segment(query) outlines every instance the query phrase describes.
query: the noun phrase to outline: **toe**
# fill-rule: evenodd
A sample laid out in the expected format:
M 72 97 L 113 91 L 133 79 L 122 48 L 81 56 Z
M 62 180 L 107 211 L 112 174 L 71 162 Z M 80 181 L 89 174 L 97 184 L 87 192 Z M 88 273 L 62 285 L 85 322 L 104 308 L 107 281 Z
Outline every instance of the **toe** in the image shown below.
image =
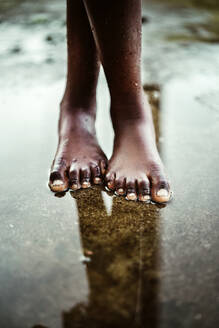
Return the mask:
M 133 180 L 127 180 L 126 185 L 126 199 L 129 200 L 137 200 L 136 185 L 135 181 Z
M 166 177 L 163 173 L 161 173 L 153 176 L 152 174 L 151 179 L 151 196 L 153 201 L 160 203 L 165 203 L 169 201 L 171 197 L 171 193 L 170 188 L 168 181 Z
M 111 190 L 115 190 L 115 174 L 114 172 L 111 172 L 107 173 L 105 178 L 107 187 Z
M 90 168 L 86 167 L 87 168 L 82 168 L 80 171 L 80 177 L 81 187 L 84 188 L 89 188 L 91 185 L 90 181 L 91 177 L 91 173 Z
M 149 202 L 151 198 L 150 195 L 150 183 L 148 179 L 146 177 L 144 180 L 138 181 L 138 199 L 143 202 Z
M 57 160 L 53 165 L 51 171 L 49 181 L 49 186 L 52 191 L 57 192 L 62 192 L 68 189 L 68 181 L 66 164 L 62 161 L 61 160 Z
M 115 184 L 116 194 L 119 195 L 124 195 L 125 193 L 125 179 L 126 178 L 122 177 L 118 179 L 116 179 Z
M 101 170 L 99 165 L 94 165 L 96 166 L 91 166 L 92 180 L 94 184 L 100 184 L 102 183 L 102 179 Z
M 76 167 L 74 163 L 73 163 L 70 168 L 69 173 L 69 184 L 71 189 L 74 190 L 80 189 L 81 185 L 80 187 L 80 184 L 79 169 Z

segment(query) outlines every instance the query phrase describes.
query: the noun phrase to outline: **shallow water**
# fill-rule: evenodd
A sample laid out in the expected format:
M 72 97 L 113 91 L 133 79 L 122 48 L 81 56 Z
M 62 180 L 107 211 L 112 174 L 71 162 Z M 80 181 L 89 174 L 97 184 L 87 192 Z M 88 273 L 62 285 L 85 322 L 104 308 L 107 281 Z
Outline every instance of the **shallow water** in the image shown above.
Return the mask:
M 143 75 L 148 84 L 156 83 L 161 86 L 160 110 L 154 108 L 158 143 L 174 189 L 174 200 L 167 207 L 128 202 L 121 198 L 114 197 L 99 188 L 55 197 L 47 188 L 48 171 L 56 148 L 57 134 L 58 104 L 64 88 L 65 70 L 65 47 L 64 6 L 56 1 L 49 5 L 42 2 L 32 5 L 30 1 L 17 8 L 19 15 L 9 12 L 7 20 L 0 24 L 1 45 L 0 54 L 1 72 L 0 89 L 1 112 L 0 131 L 1 160 L 0 231 L 0 326 L 4 328 L 18 328 L 125 327 L 199 327 L 208 328 L 217 327 L 219 322 L 219 260 L 219 205 L 218 201 L 219 125 L 219 45 L 198 42 L 167 41 L 170 30 L 178 32 L 184 30 L 184 24 L 206 18 L 198 11 L 180 9 L 170 12 L 165 6 L 148 2 L 143 14 L 148 17 L 148 23 L 143 26 Z M 98 109 L 97 129 L 100 143 L 109 157 L 112 151 L 113 132 L 109 119 L 109 97 L 102 71 L 98 89 Z

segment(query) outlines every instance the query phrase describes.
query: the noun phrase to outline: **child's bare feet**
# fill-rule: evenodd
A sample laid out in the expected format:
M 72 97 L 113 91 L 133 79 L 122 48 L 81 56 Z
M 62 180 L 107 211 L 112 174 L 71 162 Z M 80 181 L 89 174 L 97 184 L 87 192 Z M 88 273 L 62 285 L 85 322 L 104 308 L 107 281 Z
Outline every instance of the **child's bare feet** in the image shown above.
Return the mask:
M 126 195 L 127 200 L 134 200 L 147 201 L 152 200 L 160 203 L 167 202 L 170 198 L 170 189 L 168 181 L 164 172 L 164 168 L 156 147 L 155 135 L 150 106 L 145 98 L 140 102 L 128 104 L 124 104 L 113 106 L 111 110 L 115 133 L 114 149 L 112 157 L 109 162 L 109 166 L 106 178 L 108 189 L 115 190 L 118 195 Z M 121 117 L 118 121 L 118 112 L 122 116 L 123 112 L 128 116 Z M 128 113 L 134 113 L 130 117 Z
M 66 90 L 61 105 L 61 110 L 59 124 L 59 141 L 57 151 L 52 165 L 49 184 L 52 191 L 59 192 L 71 188 L 75 190 L 81 187 L 85 188 L 89 187 L 92 183 L 99 184 L 106 166 L 106 158 L 99 146 L 96 137 L 95 128 L 96 106 L 96 89 L 99 71 L 100 62 L 90 26 L 83 2 L 78 0 L 76 1 L 67 0 L 67 29 L 68 51 L 68 68 Z
M 170 198 L 170 188 L 156 146 L 154 129 L 150 106 L 145 98 L 141 85 L 140 59 L 141 55 L 141 1 L 123 0 L 113 2 L 94 0 L 74 1 L 67 0 L 67 9 L 68 55 L 68 73 L 66 91 L 62 105 L 59 126 L 59 144 L 51 172 L 49 185 L 53 191 L 63 191 L 69 187 L 73 189 L 89 187 L 91 183 L 99 183 L 106 167 L 106 158 L 99 146 L 96 139 L 95 128 L 96 102 L 95 98 L 98 73 L 101 60 L 106 75 L 111 97 L 111 114 L 115 135 L 114 150 L 106 176 L 107 185 L 111 189 L 116 191 L 119 195 L 126 195 L 127 199 L 146 201 L 150 199 L 160 203 L 167 202 Z
M 80 188 L 86 188 L 90 187 L 92 183 L 96 184 L 100 184 L 106 167 L 106 158 L 103 152 L 99 146 L 96 138 L 95 127 L 95 118 L 86 108 L 86 111 L 80 108 L 71 108 L 67 105 L 62 105 L 61 110 L 59 126 L 59 142 L 56 154 L 51 171 L 49 185 L 52 191 L 58 192 L 63 191 L 69 188 L 76 190 Z

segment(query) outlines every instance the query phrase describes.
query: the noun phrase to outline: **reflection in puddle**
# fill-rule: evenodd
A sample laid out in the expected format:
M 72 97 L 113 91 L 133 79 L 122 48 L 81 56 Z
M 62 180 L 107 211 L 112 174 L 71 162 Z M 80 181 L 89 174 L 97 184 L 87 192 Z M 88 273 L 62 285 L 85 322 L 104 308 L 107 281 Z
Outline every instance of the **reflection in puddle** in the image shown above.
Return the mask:
M 160 310 L 158 296 L 160 288 L 160 271 L 159 250 L 160 228 L 160 208 L 155 205 L 127 201 L 121 197 L 112 197 L 112 208 L 109 215 L 103 199 L 103 192 L 100 187 L 94 187 L 87 190 L 82 190 L 69 193 L 76 201 L 83 258 L 79 259 L 83 262 L 88 282 L 88 298 L 86 302 L 79 302 L 70 309 L 63 309 L 61 316 L 62 328 L 83 327 L 144 327 L 148 323 L 151 328 L 159 327 Z M 42 325 L 37 325 L 31 328 L 49 328 Z
M 159 309 L 157 303 L 157 296 L 159 289 L 159 263 L 158 259 L 159 239 L 159 209 L 155 206 L 136 203 L 130 203 L 120 198 L 114 197 L 111 216 L 107 214 L 100 190 L 96 188 L 86 191 L 82 191 L 70 194 L 76 199 L 79 218 L 82 247 L 84 252 L 87 277 L 89 284 L 89 296 L 87 304 L 78 304 L 70 310 L 63 313 L 63 328 L 77 327 L 139 327 L 150 321 L 150 327 L 158 327 Z
M 144 87 L 145 92 L 147 93 L 148 99 L 152 109 L 153 118 L 156 135 L 157 146 L 159 151 L 160 151 L 159 145 L 160 135 L 160 105 L 161 89 L 160 85 L 156 84 L 145 84 Z

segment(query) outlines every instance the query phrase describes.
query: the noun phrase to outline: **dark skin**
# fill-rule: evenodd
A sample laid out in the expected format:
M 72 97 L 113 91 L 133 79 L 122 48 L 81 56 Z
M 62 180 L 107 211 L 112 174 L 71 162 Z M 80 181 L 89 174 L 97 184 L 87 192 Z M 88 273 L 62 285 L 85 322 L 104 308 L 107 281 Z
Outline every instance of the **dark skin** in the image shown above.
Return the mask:
M 67 0 L 67 29 L 68 51 L 68 68 L 66 88 L 61 104 L 60 116 L 58 129 L 59 135 L 59 141 L 57 151 L 52 166 L 49 185 L 54 192 L 63 191 L 69 188 L 73 190 L 90 187 L 91 183 L 99 184 L 106 167 L 107 160 L 105 155 L 99 146 L 97 141 L 95 129 L 96 109 L 96 89 L 100 66 L 100 62 L 98 56 L 96 47 L 83 2 L 80 0 L 73 1 Z
M 59 144 L 50 179 L 50 186 L 53 191 L 61 191 L 70 187 L 76 189 L 80 187 L 88 187 L 92 183 L 97 183 L 101 182 L 100 178 L 104 175 L 105 182 L 109 189 L 113 190 L 119 195 L 125 195 L 128 200 L 153 201 L 161 203 L 169 201 L 171 193 L 168 181 L 166 177 L 163 165 L 156 147 L 155 134 L 150 106 L 142 88 L 141 75 L 141 0 L 102 1 L 96 0 L 77 0 L 68 2 L 67 18 L 68 38 L 68 73 L 66 91 L 62 102 L 59 129 Z M 100 62 L 103 66 L 111 97 L 111 116 L 115 134 L 113 154 L 109 161 L 107 170 L 105 173 L 106 161 L 105 156 L 100 149 L 96 140 L 94 127 L 96 102 L 95 95 Z M 62 182 L 58 184 L 53 183 L 58 180 Z M 86 9 L 84 11 L 83 2 Z

